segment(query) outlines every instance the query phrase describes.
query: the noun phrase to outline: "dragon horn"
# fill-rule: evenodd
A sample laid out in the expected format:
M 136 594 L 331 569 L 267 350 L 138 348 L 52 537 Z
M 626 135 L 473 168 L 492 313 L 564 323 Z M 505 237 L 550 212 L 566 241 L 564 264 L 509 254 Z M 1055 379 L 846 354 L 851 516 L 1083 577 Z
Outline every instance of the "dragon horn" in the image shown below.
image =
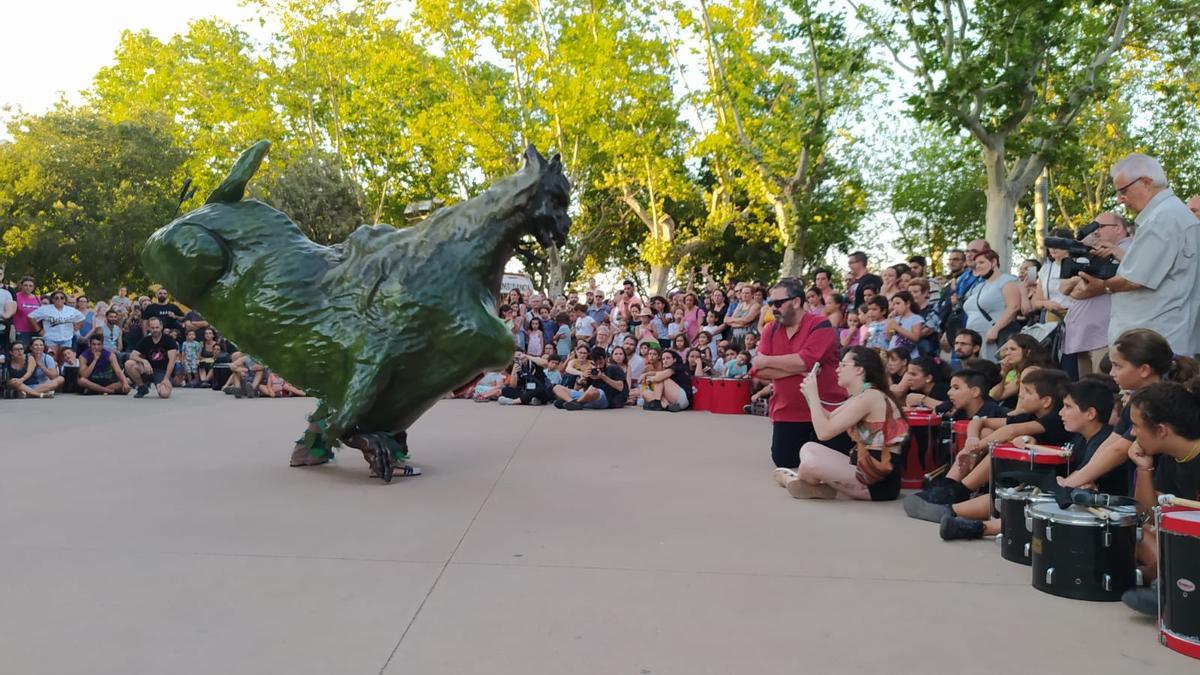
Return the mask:
M 263 140 L 258 142 L 242 153 L 227 177 L 209 196 L 205 203 L 236 203 L 244 198 L 246 185 L 257 170 L 270 148 L 270 141 Z

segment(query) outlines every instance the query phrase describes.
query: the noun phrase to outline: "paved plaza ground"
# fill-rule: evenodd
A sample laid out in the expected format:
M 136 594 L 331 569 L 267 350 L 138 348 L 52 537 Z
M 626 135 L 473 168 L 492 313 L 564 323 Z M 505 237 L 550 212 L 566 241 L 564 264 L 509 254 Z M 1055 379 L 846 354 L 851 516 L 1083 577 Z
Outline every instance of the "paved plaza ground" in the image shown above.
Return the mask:
M 1094 604 L 1051 597 L 1031 589 L 1029 568 L 1002 561 L 993 542 L 941 543 L 932 524 L 906 519 L 899 504 L 797 502 L 770 480 L 769 425 L 764 419 L 703 413 L 575 412 L 443 400 L 410 432 L 415 459 L 426 475 L 387 486 L 369 478 L 357 451 L 345 452 L 334 466 L 288 469 L 286 461 L 312 400 L 242 401 L 210 392 L 184 391 L 170 401 L 65 396 L 53 401 L 0 401 L 0 672 L 15 675 L 197 674 L 250 675 L 662 675 L 836 673 L 1196 673 L 1198 663 L 1158 646 L 1153 625 L 1116 604 Z

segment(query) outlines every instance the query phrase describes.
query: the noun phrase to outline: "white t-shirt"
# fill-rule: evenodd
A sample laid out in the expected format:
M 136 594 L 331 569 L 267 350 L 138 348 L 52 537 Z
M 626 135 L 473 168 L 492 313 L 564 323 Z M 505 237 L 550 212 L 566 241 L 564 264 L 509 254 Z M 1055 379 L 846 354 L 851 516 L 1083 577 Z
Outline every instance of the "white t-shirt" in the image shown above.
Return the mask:
M 575 323 L 575 333 L 577 337 L 590 337 L 594 335 L 595 325 L 595 320 L 585 314 L 579 317 Z
M 73 324 L 84 321 L 84 315 L 73 307 L 65 306 L 60 310 L 52 304 L 40 306 L 29 314 L 30 320 L 43 322 L 44 336 L 47 340 L 58 342 L 65 342 L 73 340 L 75 333 Z
M 13 297 L 9 291 L 3 288 L 0 288 L 0 314 L 2 314 L 5 304 L 15 301 Z M 0 323 L 6 323 L 11 319 L 6 319 L 0 316 Z
M 1061 285 L 1061 262 L 1052 260 L 1049 264 L 1043 264 L 1038 273 L 1038 284 L 1047 299 L 1069 309 L 1073 299 L 1063 294 L 1060 289 Z

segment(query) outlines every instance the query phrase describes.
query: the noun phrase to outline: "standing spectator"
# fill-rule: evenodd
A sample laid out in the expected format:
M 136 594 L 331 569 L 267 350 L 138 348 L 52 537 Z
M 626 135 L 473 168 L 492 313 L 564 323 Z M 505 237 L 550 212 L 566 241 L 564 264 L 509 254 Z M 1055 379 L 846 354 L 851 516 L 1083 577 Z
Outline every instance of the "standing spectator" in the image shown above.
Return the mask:
M 526 351 L 531 355 L 540 357 L 544 351 L 545 343 L 545 334 L 543 330 L 542 322 L 540 318 L 535 316 L 530 320 L 527 335 L 527 342 Z
M 683 315 L 682 320 L 683 330 L 686 336 L 689 345 L 694 344 L 701 329 L 705 322 L 705 312 L 699 305 L 699 300 L 697 296 L 694 292 L 689 291 L 683 297 Z
M 77 324 L 74 339 L 76 344 L 81 352 L 87 348 L 87 337 L 96 325 L 96 315 L 90 306 L 89 300 L 86 296 L 81 294 L 75 299 L 74 306 L 79 313 L 83 315 L 83 320 Z
M 880 277 L 869 272 L 867 264 L 868 260 L 867 255 L 859 250 L 850 254 L 848 258 L 848 265 L 849 271 L 847 287 L 847 299 L 850 309 L 854 309 L 864 302 L 863 290 L 868 287 L 874 288 L 876 292 L 882 287 L 883 281 Z
M 104 322 L 98 325 L 86 336 L 89 340 L 94 334 L 102 337 L 103 348 L 119 356 L 123 351 L 123 337 L 121 328 L 119 324 L 119 311 L 113 307 L 105 311 Z
M 121 306 L 125 307 L 127 311 L 132 304 L 131 300 L 128 296 L 128 288 L 125 286 L 120 286 L 118 290 L 117 294 L 110 299 L 110 305 L 114 307 Z
M 1081 272 L 1081 285 L 1085 294 L 1099 291 L 1113 294 L 1108 336 L 1110 343 L 1126 331 L 1135 328 L 1148 328 L 1162 335 L 1176 354 L 1193 355 L 1200 351 L 1200 295 L 1194 291 L 1200 283 L 1200 228 L 1196 217 L 1168 187 L 1165 173 L 1157 159 L 1136 152 L 1117 162 L 1110 172 L 1119 202 L 1137 212 L 1135 236 L 1114 277 L 1103 281 Z
M 120 368 L 116 354 L 104 347 L 104 339 L 100 334 L 94 333 L 88 339 L 88 349 L 81 353 L 78 380 L 81 394 L 99 394 L 103 395 L 116 394 L 126 395 L 130 389 L 128 381 Z
M 573 336 L 576 343 L 582 341 L 591 344 L 594 339 L 596 323 L 587 313 L 587 306 L 583 304 L 575 304 L 573 312 L 573 321 L 574 329 Z
M 603 324 L 610 316 L 612 309 L 611 305 L 606 301 L 603 291 L 595 291 L 593 300 L 587 309 L 587 313 L 597 325 Z
M 820 363 L 821 368 L 817 376 L 819 396 L 822 401 L 835 405 L 846 399 L 846 392 L 837 383 L 838 346 L 835 332 L 829 321 L 803 312 L 804 288 L 799 279 L 784 278 L 770 290 L 770 302 L 778 318 L 766 330 L 759 345 L 759 352 L 752 362 L 752 377 L 772 381 L 774 393 L 770 400 L 769 415 L 773 425 L 771 453 L 776 469 L 776 480 L 782 485 L 795 476 L 795 470 L 800 464 L 800 449 L 806 443 L 816 440 L 810 409 L 799 389 L 800 382 Z M 848 452 L 850 447 L 849 438 L 843 437 L 831 439 L 830 444 L 839 451 Z
M 707 313 L 706 324 L 720 326 L 723 324 L 729 308 L 727 301 L 727 297 L 724 291 L 718 288 L 713 291 Z M 720 330 L 724 331 L 723 326 Z
M 1067 258 L 1068 252 L 1062 249 L 1047 248 L 1047 262 L 1041 265 L 1038 274 L 1038 282 L 1032 298 L 1032 308 L 1037 311 L 1045 312 L 1043 321 L 1051 323 L 1062 321 L 1068 313 L 1072 300 L 1061 291 L 1062 280 L 1061 275 L 1062 261 Z M 1051 231 L 1051 236 L 1074 239 L 1074 233 L 1068 229 L 1056 229 Z
M 999 271 L 999 257 L 994 251 L 988 250 L 976 255 L 974 263 L 974 272 L 983 282 L 974 285 L 963 304 L 968 317 L 966 327 L 981 333 L 985 337 L 981 355 L 985 359 L 996 361 L 999 348 L 1014 330 L 1015 326 L 1014 320 L 1020 308 L 1020 294 L 1019 285 L 1013 276 Z
M 882 284 L 878 293 L 889 300 L 901 288 L 899 275 L 895 267 L 888 266 L 881 271 Z
M 137 304 L 133 304 L 130 309 L 130 314 L 124 325 L 124 331 L 123 342 L 126 347 L 137 345 L 145 335 L 145 331 L 142 322 L 141 306 Z
M 909 282 L 907 289 L 909 293 L 913 298 L 913 311 L 922 319 L 921 336 L 917 344 L 917 349 L 921 356 L 937 355 L 940 337 L 941 323 L 941 317 L 939 303 L 930 301 L 930 280 L 924 277 L 918 277 Z
M 12 324 L 16 339 L 24 344 L 27 349 L 30 345 L 31 341 L 38 333 L 38 327 L 29 317 L 30 313 L 39 308 L 42 304 L 39 298 L 34 293 L 35 282 L 33 278 L 27 276 L 21 279 L 18 291 L 15 296 L 16 309 L 12 317 Z
M 168 290 L 160 286 L 155 295 L 155 302 L 146 305 L 142 311 L 142 319 L 146 320 L 156 317 L 160 319 L 165 330 L 181 330 L 184 313 L 178 306 L 170 302 Z
M 1072 298 L 1072 308 L 1065 318 L 1062 351 L 1065 358 L 1074 358 L 1079 376 L 1101 372 L 1100 365 L 1108 350 L 1108 331 L 1112 306 L 1112 295 L 1101 290 L 1087 291 L 1078 276 L 1061 281 L 1061 290 Z M 1099 255 L 1106 255 L 1122 260 L 1132 241 L 1126 221 L 1117 213 L 1107 212 L 1095 217 L 1099 227 L 1084 241 Z
M 731 330 L 731 340 L 736 347 L 741 349 L 744 343 L 745 336 L 757 326 L 761 309 L 759 305 L 754 302 L 754 292 L 751 286 L 747 285 L 741 288 L 739 292 L 739 303 L 726 317 L 724 325 Z M 803 302 L 803 289 L 798 297 Z
M 217 360 L 221 355 L 221 347 L 217 340 L 215 331 L 210 327 L 202 330 L 201 348 L 198 363 L 198 376 L 201 386 L 210 386 L 213 375 L 213 370 Z
M 59 349 L 73 347 L 75 341 L 76 325 L 83 321 L 84 317 L 77 309 L 66 305 L 67 297 L 62 291 L 55 291 L 50 295 L 51 304 L 41 306 L 29 313 L 28 318 L 33 321 L 40 322 L 42 326 L 44 338 L 52 356 L 57 356 Z
M 910 283 L 917 279 L 925 279 L 931 290 L 931 294 L 940 292 L 940 286 L 935 279 L 928 277 L 928 262 L 924 255 L 913 255 L 908 260 L 908 266 L 911 272 L 912 276 Z
M 1040 271 L 1042 266 L 1041 261 L 1031 258 L 1026 258 L 1019 267 L 1017 276 L 1021 286 L 1021 307 L 1018 317 L 1025 324 L 1036 322 L 1034 304 L 1034 297 L 1037 291 Z
M 915 301 L 912 295 L 907 291 L 897 291 L 891 299 L 891 315 L 886 324 L 886 331 L 890 338 L 888 346 L 889 350 L 899 350 L 907 353 L 910 360 L 919 355 L 917 345 L 923 335 L 923 320 L 920 314 L 915 312 Z
M 599 348 L 604 349 L 606 353 L 611 354 L 615 344 L 613 340 L 612 329 L 607 325 L 601 324 L 596 328 L 595 335 L 595 346 Z
M 636 292 L 634 282 L 630 279 L 625 279 L 623 283 L 623 289 L 615 300 L 615 307 L 617 312 L 620 317 L 628 321 L 632 321 L 636 319 L 637 311 L 634 307 L 636 305 L 640 309 L 641 302 Z
M 171 337 L 165 334 L 162 320 L 156 316 L 146 320 L 146 326 L 149 332 L 137 345 L 125 363 L 125 372 L 138 388 L 134 398 L 144 398 L 150 390 L 145 380 L 151 379 L 155 385 L 158 396 L 164 399 L 170 397 L 172 390 L 170 375 L 173 371 L 179 355 L 179 344 Z
M 5 267 L 0 263 L 0 355 L 7 354 L 9 345 L 9 340 L 11 320 L 17 309 L 17 305 L 15 299 L 8 289 L 3 286 Z

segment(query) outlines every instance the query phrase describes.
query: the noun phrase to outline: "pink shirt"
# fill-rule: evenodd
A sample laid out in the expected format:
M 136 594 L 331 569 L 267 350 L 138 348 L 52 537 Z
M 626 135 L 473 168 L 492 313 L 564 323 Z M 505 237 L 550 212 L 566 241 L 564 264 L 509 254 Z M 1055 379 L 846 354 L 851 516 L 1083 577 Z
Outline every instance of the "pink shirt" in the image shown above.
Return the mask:
M 17 332 L 24 333 L 36 333 L 38 330 L 28 315 L 42 305 L 38 296 L 31 295 L 18 291 L 15 297 L 17 308 L 15 313 L 12 318 L 12 325 Z
M 691 310 L 684 309 L 684 326 L 687 339 L 689 344 L 694 344 L 698 334 L 704 321 L 704 311 L 695 305 Z

